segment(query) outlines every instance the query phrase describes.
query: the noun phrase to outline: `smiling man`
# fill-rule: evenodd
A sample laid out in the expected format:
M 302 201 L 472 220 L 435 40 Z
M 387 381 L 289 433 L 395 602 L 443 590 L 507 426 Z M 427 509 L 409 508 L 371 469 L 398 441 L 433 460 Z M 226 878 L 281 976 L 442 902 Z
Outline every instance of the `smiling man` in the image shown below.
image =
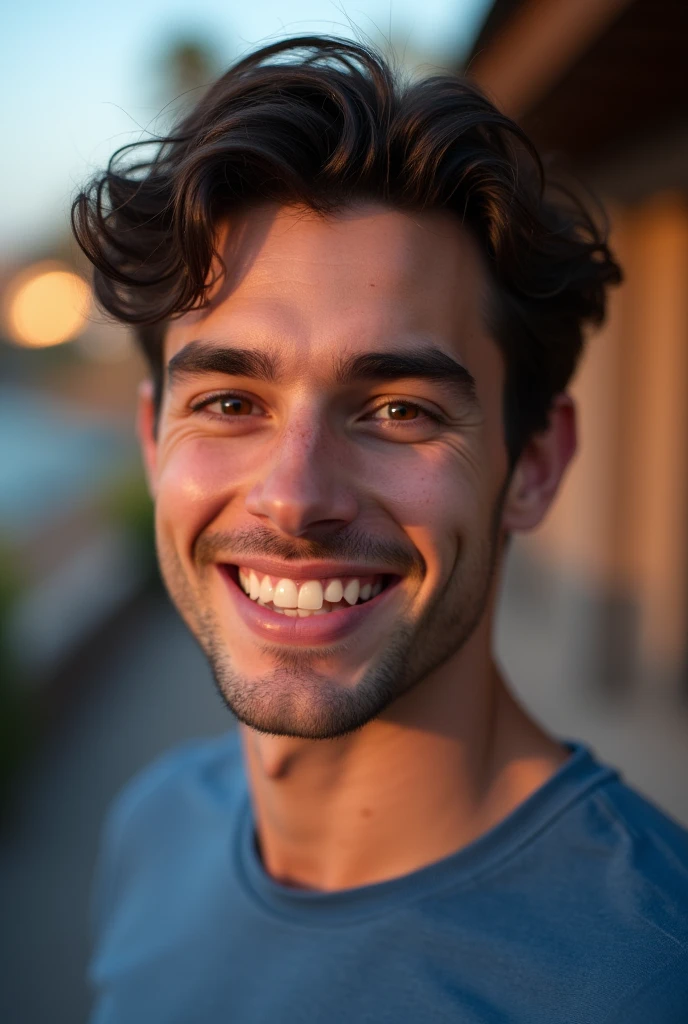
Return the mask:
M 97 1024 L 317 1022 L 675 1022 L 688 1020 L 688 844 L 686 834 L 577 743 L 547 735 L 515 700 L 493 657 L 491 636 L 508 536 L 537 526 L 551 504 L 576 445 L 575 409 L 565 390 L 582 348 L 584 327 L 603 319 L 605 287 L 621 278 L 601 233 L 580 203 L 544 184 L 537 154 L 524 136 L 466 81 L 448 76 L 402 84 L 376 53 L 341 41 L 308 39 L 266 47 L 227 72 L 149 159 L 125 149 L 74 206 L 75 233 L 93 264 L 99 300 L 119 320 L 136 325 L 152 374 L 141 392 L 139 430 L 156 511 L 158 556 L 170 595 L 209 659 L 220 693 L 240 723 L 227 737 L 174 750 L 128 786 L 108 819 L 98 887 L 99 943 L 93 966 Z

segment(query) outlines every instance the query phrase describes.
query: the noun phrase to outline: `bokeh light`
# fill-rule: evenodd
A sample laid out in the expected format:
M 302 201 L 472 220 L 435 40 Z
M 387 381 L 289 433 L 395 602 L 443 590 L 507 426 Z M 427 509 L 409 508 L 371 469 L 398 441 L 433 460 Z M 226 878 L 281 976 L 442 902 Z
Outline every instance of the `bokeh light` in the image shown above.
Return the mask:
M 87 319 L 91 297 L 91 289 L 87 282 L 77 274 L 60 264 L 51 263 L 36 265 L 26 270 L 13 281 L 8 290 L 6 306 L 7 331 L 16 344 L 31 348 L 40 348 L 58 345 L 77 337 L 84 329 Z

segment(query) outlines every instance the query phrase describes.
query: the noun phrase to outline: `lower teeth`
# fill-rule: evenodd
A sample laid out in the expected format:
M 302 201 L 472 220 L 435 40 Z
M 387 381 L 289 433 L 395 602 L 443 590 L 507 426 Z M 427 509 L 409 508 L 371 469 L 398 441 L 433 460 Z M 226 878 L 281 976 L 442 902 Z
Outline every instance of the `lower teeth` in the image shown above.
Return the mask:
M 314 615 L 320 615 L 329 614 L 330 611 L 343 607 L 352 607 L 341 603 L 334 608 L 323 608 L 315 610 L 284 608 L 275 606 L 271 603 L 267 604 L 259 600 L 256 603 L 263 607 L 266 607 L 275 612 L 280 614 L 284 614 L 290 617 L 308 617 Z

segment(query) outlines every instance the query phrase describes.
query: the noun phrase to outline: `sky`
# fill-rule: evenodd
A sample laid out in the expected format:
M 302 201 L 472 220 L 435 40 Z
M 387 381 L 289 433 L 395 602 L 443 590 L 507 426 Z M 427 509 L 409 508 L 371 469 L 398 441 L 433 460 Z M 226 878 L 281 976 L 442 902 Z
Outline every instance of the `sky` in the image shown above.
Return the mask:
M 186 0 L 112 0 L 106 3 L 90 0 L 22 0 L 6 5 L 0 19 L 0 125 L 4 142 L 0 173 L 0 258 L 4 263 L 22 259 L 65 227 L 71 196 L 120 144 L 136 139 L 161 109 L 155 76 L 156 62 L 170 40 L 182 34 L 211 39 L 224 64 L 270 39 L 311 32 L 351 36 L 357 31 L 372 38 L 391 37 L 396 45 L 437 64 L 461 54 L 470 44 L 490 4 L 488 0 L 237 0 Z

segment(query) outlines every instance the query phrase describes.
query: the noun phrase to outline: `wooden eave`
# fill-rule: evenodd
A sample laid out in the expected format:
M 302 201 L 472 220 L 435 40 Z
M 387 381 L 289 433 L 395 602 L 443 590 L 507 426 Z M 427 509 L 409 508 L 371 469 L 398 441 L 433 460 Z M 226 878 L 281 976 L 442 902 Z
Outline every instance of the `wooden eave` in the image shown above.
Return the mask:
M 467 71 L 508 112 L 518 119 L 541 147 L 564 154 L 577 164 L 599 164 L 638 140 L 660 137 L 677 124 L 688 125 L 688 3 L 684 0 L 528 0 L 496 0 L 466 61 Z

